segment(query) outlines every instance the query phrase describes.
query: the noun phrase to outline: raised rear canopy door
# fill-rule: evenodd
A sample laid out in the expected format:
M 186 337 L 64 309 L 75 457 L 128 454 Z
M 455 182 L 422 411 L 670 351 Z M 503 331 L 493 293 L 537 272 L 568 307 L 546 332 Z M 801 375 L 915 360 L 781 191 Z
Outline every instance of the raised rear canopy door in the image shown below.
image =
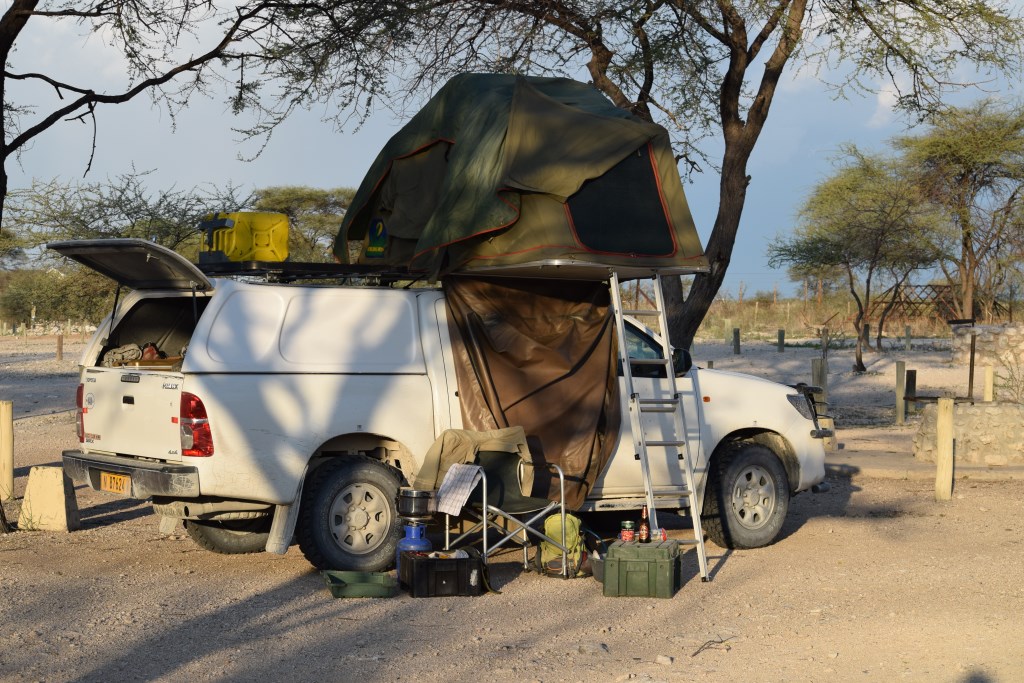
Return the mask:
M 205 291 L 213 288 L 213 283 L 196 266 L 174 251 L 147 240 L 132 238 L 109 238 L 103 239 L 58 241 L 47 244 L 48 248 L 76 261 L 114 280 L 120 284 L 135 290 L 160 290 Z

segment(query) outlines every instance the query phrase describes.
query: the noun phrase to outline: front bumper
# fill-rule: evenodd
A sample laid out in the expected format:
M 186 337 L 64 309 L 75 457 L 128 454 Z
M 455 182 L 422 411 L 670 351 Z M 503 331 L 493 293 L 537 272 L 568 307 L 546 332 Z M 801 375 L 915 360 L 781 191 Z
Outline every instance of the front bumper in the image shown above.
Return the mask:
M 62 455 L 64 472 L 76 483 L 90 486 L 93 490 L 100 490 L 100 473 L 105 472 L 129 476 L 131 482 L 128 496 L 132 498 L 143 499 L 153 496 L 166 496 L 178 498 L 194 498 L 200 495 L 199 477 L 197 467 L 156 462 L 145 462 L 132 458 L 120 456 L 107 456 L 95 454 L 84 454 L 79 451 L 64 451 Z

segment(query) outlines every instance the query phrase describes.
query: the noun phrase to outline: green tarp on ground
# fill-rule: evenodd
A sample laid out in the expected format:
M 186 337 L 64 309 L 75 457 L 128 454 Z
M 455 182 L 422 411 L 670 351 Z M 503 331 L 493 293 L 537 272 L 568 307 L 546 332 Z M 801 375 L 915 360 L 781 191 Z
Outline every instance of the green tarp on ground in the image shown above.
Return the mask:
M 452 79 L 386 144 L 366 175 L 342 223 L 333 251 L 342 262 L 348 260 L 348 240 L 363 241 L 360 262 L 409 267 L 436 279 L 451 272 L 507 268 L 513 274 L 551 276 L 550 263 L 597 264 L 619 267 L 671 268 L 681 273 L 706 270 L 706 263 L 681 184 L 667 134 L 662 127 L 639 120 L 613 104 L 592 86 L 567 79 L 488 74 L 463 74 Z

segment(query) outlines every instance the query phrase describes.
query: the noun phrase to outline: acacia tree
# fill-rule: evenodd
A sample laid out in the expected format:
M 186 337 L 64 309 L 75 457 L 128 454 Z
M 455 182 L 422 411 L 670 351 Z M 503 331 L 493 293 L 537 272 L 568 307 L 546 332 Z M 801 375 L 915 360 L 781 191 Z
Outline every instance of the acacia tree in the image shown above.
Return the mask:
M 954 303 L 958 318 L 974 318 L 976 308 L 982 308 L 986 317 L 991 318 L 996 293 L 1006 282 L 1012 271 L 1019 269 L 1020 255 L 1024 249 L 1024 108 L 1008 108 L 987 100 L 970 107 L 946 110 L 930 117 L 930 128 L 923 135 L 899 137 L 895 142 L 906 164 L 914 169 L 915 181 L 935 204 L 943 207 L 949 218 L 950 227 L 941 242 L 945 254 L 940 264 L 947 279 L 960 291 Z
M 773 267 L 788 266 L 806 269 L 827 266 L 839 267 L 845 272 L 848 288 L 857 306 L 857 313 L 853 323 L 857 334 L 855 370 L 861 372 L 866 370 L 863 360 L 863 327 L 873 306 L 879 280 L 898 287 L 904 284 L 915 270 L 932 266 L 939 256 L 930 239 L 942 218 L 895 165 L 882 159 L 863 155 L 851 146 L 837 172 L 816 187 L 801 209 L 798 226 L 791 238 L 779 238 L 768 248 L 769 262 Z M 877 343 L 880 347 L 886 317 L 891 309 L 891 305 L 884 309 L 879 320 Z
M 671 278 L 669 329 L 675 345 L 687 346 L 722 284 L 739 229 L 749 184 L 748 161 L 762 132 L 783 74 L 799 65 L 838 66 L 843 80 L 835 85 L 839 91 L 872 91 L 887 83 L 896 90 L 899 108 L 920 113 L 937 109 L 944 94 L 956 84 L 956 69 L 971 61 L 982 70 L 1005 69 L 1013 78 L 1020 59 L 1022 24 L 1003 3 L 980 0 L 895 0 L 885 3 L 842 0 L 760 0 L 752 3 L 733 0 L 636 0 L 620 2 L 565 2 L 557 0 L 439 0 L 422 6 L 416 26 L 418 46 L 405 83 L 414 88 L 430 86 L 458 71 L 474 69 L 526 73 L 551 72 L 574 76 L 584 69 L 594 84 L 616 104 L 644 119 L 663 122 L 674 131 L 678 157 L 691 168 L 704 161 L 697 143 L 709 134 L 721 137 L 721 157 L 712 161 L 720 173 L 718 212 L 706 249 L 711 271 L 696 277 L 683 305 L 680 283 Z

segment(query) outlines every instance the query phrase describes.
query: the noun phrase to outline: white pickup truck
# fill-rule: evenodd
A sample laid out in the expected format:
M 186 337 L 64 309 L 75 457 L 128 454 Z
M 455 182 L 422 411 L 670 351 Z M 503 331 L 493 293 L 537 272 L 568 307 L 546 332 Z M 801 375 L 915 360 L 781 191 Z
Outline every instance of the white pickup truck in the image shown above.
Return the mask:
M 284 553 L 294 539 L 316 567 L 381 570 L 393 563 L 401 526 L 395 505 L 399 487 L 412 481 L 426 451 L 444 430 L 463 426 L 444 295 L 440 289 L 271 284 L 236 278 L 210 278 L 178 254 L 142 240 L 93 240 L 55 243 L 49 247 L 119 281 L 113 316 L 102 324 L 83 352 L 77 402 L 79 449 L 62 453 L 65 472 L 78 484 L 152 502 L 157 514 L 182 520 L 190 536 L 205 549 L 229 553 L 266 551 Z M 824 451 L 812 399 L 799 389 L 740 374 L 689 367 L 677 367 L 677 384 L 686 401 L 688 437 L 707 534 L 722 547 L 758 547 L 772 542 L 783 524 L 790 496 L 824 480 Z M 622 421 L 619 446 L 585 500 L 582 510 L 636 509 L 643 503 L 645 488 L 627 419 Z M 650 462 L 651 483 L 662 501 L 684 486 L 683 469 L 674 458 Z M 661 352 L 650 331 L 631 320 L 627 330 L 631 358 Z M 131 343 L 142 347 L 149 341 L 167 357 L 110 364 L 110 351 Z M 670 419 L 645 414 L 645 428 L 656 434 L 671 427 Z M 658 378 L 634 378 L 635 382 L 661 382 Z

